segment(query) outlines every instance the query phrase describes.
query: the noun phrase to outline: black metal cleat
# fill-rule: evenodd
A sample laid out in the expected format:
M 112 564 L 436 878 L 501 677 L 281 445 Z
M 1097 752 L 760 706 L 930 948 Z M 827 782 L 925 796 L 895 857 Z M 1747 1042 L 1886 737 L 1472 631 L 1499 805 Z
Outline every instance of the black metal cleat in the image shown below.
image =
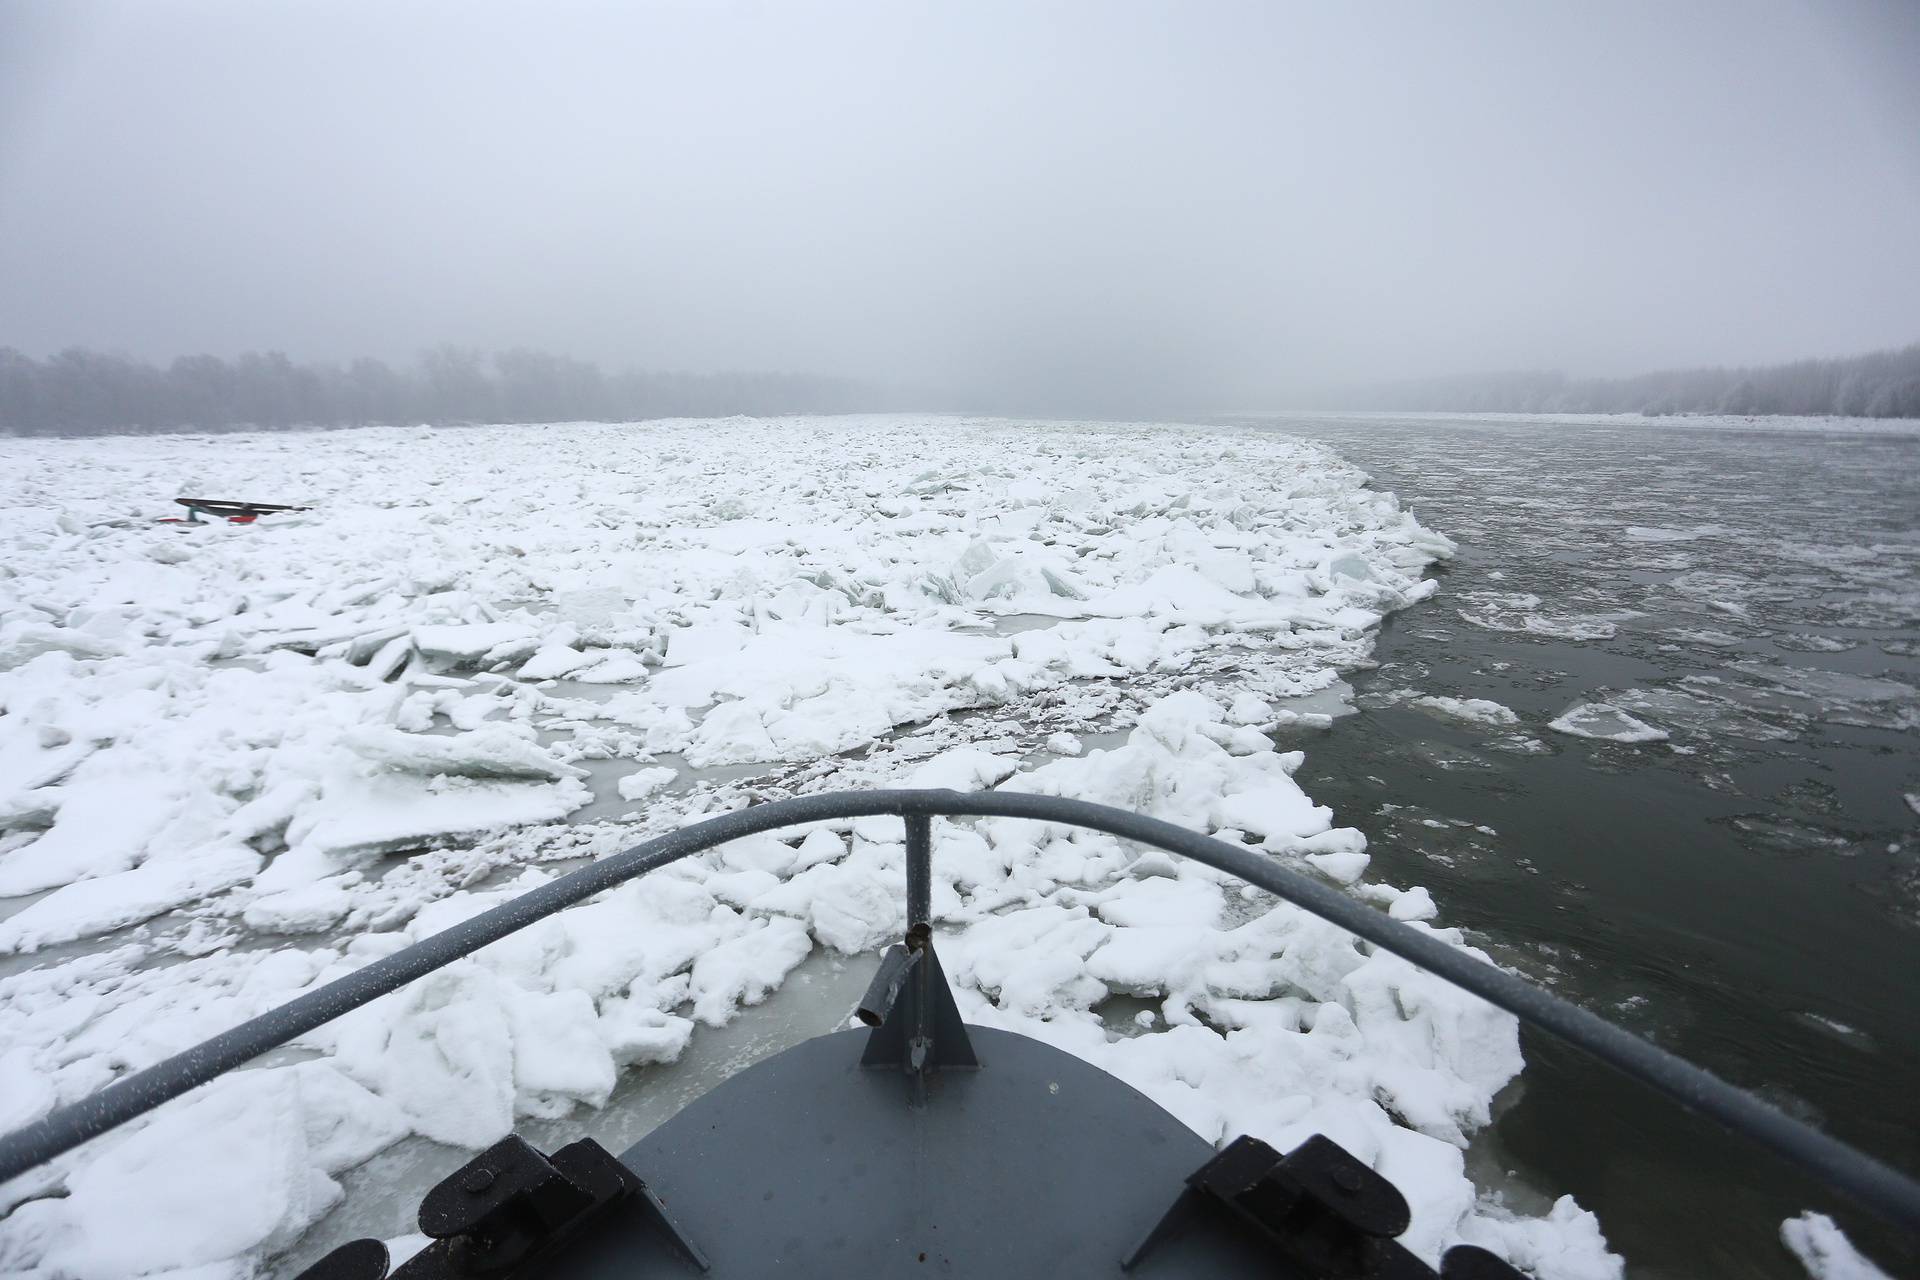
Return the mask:
M 1284 1157 L 1266 1143 L 1248 1136 L 1237 1138 L 1186 1179 L 1186 1189 L 1121 1265 L 1131 1271 L 1165 1240 L 1186 1230 L 1233 1229 L 1263 1237 L 1288 1274 L 1319 1278 L 1377 1278 L 1381 1280 L 1432 1280 L 1436 1273 L 1394 1240 L 1411 1225 L 1410 1211 L 1403 1196 L 1389 1181 L 1325 1136 L 1315 1135 Z M 1486 1250 L 1463 1246 L 1450 1252 L 1441 1275 L 1447 1280 L 1525 1280 L 1519 1273 Z
M 364 1238 L 350 1241 L 336 1248 L 301 1272 L 297 1280 L 385 1280 L 390 1268 L 390 1254 L 385 1244 L 380 1240 Z
M 908 934 L 908 943 L 889 947 L 856 1013 L 860 1021 L 873 1028 L 860 1062 L 863 1067 L 900 1069 L 911 1076 L 913 1102 L 925 1101 L 927 1076 L 934 1071 L 978 1068 L 979 1061 L 936 956 L 928 928 L 921 924 Z
M 1503 1259 L 1483 1248 L 1471 1245 L 1458 1245 L 1448 1250 L 1443 1258 L 1440 1273 L 1441 1280 L 1528 1280 L 1525 1275 Z
M 550 1158 L 513 1134 L 480 1154 L 429 1191 L 420 1204 L 418 1226 L 436 1241 L 393 1272 L 394 1280 L 446 1280 L 453 1277 L 487 1277 L 498 1280 L 541 1274 L 557 1249 L 608 1219 L 638 1214 L 660 1232 L 675 1252 L 700 1272 L 709 1269 L 705 1256 L 676 1226 L 657 1197 L 632 1170 L 590 1138 L 560 1148 Z M 378 1241 L 362 1240 L 340 1247 L 301 1274 L 300 1280 L 383 1280 L 387 1273 L 387 1252 Z

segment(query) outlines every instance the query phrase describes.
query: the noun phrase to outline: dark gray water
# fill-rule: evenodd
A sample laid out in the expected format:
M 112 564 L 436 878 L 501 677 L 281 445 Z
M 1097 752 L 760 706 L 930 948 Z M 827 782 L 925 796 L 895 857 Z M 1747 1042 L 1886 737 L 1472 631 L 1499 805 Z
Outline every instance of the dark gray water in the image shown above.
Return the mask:
M 1369 834 L 1380 878 L 1431 887 L 1444 913 L 1500 957 L 1570 997 L 1907 1170 L 1920 1163 L 1920 693 L 1920 438 L 1544 421 L 1283 421 L 1274 428 L 1326 441 L 1461 544 L 1435 598 L 1391 620 L 1376 654 L 1380 667 L 1354 678 L 1362 713 L 1308 743 L 1305 788 Z M 1477 1156 L 1529 1183 L 1576 1193 L 1638 1276 L 1802 1275 L 1776 1238 L 1779 1221 L 1810 1207 L 1834 1214 L 1861 1247 L 1897 1273 L 1920 1267 L 1913 1245 L 1770 1157 L 1543 1037 L 1527 1038 L 1528 1068 Z M 1639 746 L 1569 737 L 1546 726 L 1574 704 L 1604 699 L 1671 736 Z M 1519 724 L 1501 728 L 1448 721 L 1415 706 L 1410 692 L 1492 699 L 1517 712 Z

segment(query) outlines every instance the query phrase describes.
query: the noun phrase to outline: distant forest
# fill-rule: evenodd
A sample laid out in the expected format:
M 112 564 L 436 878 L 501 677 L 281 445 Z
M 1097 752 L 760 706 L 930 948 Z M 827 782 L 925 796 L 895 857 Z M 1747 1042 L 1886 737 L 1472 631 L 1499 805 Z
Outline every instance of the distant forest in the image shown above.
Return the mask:
M 1842 359 L 1813 360 L 1756 368 L 1716 368 L 1660 372 L 1619 379 L 1578 379 L 1554 372 L 1524 372 L 1394 383 L 1351 397 L 1353 408 L 1474 412 L 1786 415 L 1920 418 L 1920 343 L 1905 348 Z
M 783 373 L 605 373 L 594 364 L 525 349 L 493 354 L 442 346 L 399 368 L 369 357 L 342 364 L 297 364 L 281 353 L 181 357 L 164 366 L 76 347 L 39 361 L 11 348 L 0 348 L 0 435 L 66 435 L 430 423 L 541 422 L 937 408 L 920 395 L 845 379 Z M 1525 372 L 1393 383 L 1346 396 L 1347 408 L 1414 411 L 1860 416 L 1920 418 L 1920 343 L 1902 350 L 1757 368 L 1670 371 L 1619 379 L 1576 379 L 1560 373 Z
M 72 348 L 39 362 L 11 348 L 0 348 L 0 433 L 50 435 L 430 423 L 543 422 L 880 409 L 880 392 L 853 381 L 783 373 L 604 373 L 593 364 L 524 349 L 491 355 L 447 346 L 425 353 L 413 365 L 399 368 L 367 357 L 346 365 L 296 364 L 280 353 L 248 353 L 231 360 L 209 355 L 181 357 L 162 367 L 117 355 Z

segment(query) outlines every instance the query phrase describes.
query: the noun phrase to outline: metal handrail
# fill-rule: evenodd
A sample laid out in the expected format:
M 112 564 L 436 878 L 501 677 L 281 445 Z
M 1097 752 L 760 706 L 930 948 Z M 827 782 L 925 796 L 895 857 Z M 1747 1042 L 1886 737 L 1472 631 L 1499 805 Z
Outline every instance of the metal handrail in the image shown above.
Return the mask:
M 1906 1230 L 1920 1235 L 1920 1182 L 1662 1049 L 1521 979 L 1243 846 L 1233 845 L 1145 815 L 1072 799 L 1003 791 L 885 790 L 824 793 L 751 806 L 663 835 L 546 884 L 306 994 L 0 1138 L 0 1183 L 13 1178 L 339 1016 L 568 906 L 674 861 L 748 835 L 818 821 L 891 815 L 906 819 L 909 925 L 925 922 L 930 910 L 931 817 L 940 816 L 1005 817 L 1082 827 L 1178 853 L 1258 886 L 1454 984 L 1679 1101 L 1683 1105 L 1767 1147 Z

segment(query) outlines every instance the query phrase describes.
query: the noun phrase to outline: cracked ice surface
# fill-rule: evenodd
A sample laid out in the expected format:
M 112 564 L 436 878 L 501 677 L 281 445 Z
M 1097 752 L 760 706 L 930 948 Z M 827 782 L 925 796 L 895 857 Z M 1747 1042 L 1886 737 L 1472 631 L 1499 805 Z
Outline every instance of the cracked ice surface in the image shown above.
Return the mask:
M 1266 730 L 1326 719 L 1297 709 L 1366 657 L 1379 618 L 1433 592 L 1422 570 L 1452 547 L 1320 448 L 1269 435 L 1178 427 L 839 418 L 6 443 L 0 503 L 0 892 L 0 953 L 0 1123 L 12 1127 L 551 877 L 539 864 L 602 856 L 647 835 L 760 798 L 871 784 L 1006 787 L 1115 803 L 1256 846 L 1462 946 L 1428 893 L 1366 881 L 1365 839 L 1303 793 Z M 241 1276 L 265 1267 L 341 1199 L 338 1175 L 407 1135 L 479 1147 L 524 1120 L 605 1104 L 625 1066 L 674 1060 L 699 1031 L 764 998 L 815 946 L 868 953 L 902 928 L 899 824 L 865 820 L 743 841 L 608 892 L 306 1037 L 297 1060 L 240 1072 L 4 1190 L 0 1270 L 102 1278 L 193 1266 Z M 1569 1201 L 1529 1219 L 1474 1191 L 1461 1150 L 1521 1061 L 1512 1020 L 1286 906 L 1204 869 L 1087 833 L 987 820 L 940 824 L 933 908 L 968 1017 L 1037 1035 L 1128 1079 L 1211 1139 L 1251 1131 L 1283 1147 L 1325 1131 L 1408 1190 L 1417 1253 L 1471 1239 L 1549 1277 L 1617 1274 L 1595 1221 Z M 182 488 L 314 506 L 252 527 L 148 524 Z M 1116 994 L 1159 1001 L 1156 1031 L 1111 1036 L 1097 1007 Z M 166 1177 L 171 1160 L 224 1170 L 217 1186 Z

